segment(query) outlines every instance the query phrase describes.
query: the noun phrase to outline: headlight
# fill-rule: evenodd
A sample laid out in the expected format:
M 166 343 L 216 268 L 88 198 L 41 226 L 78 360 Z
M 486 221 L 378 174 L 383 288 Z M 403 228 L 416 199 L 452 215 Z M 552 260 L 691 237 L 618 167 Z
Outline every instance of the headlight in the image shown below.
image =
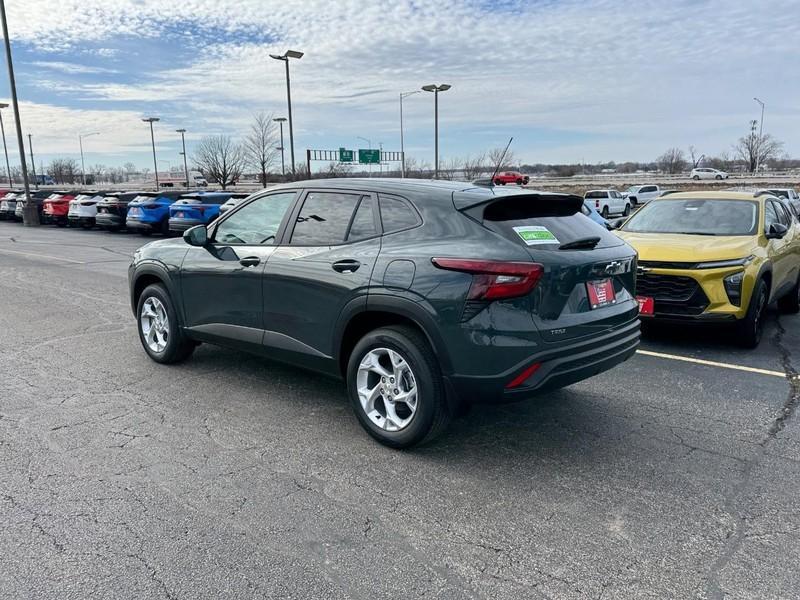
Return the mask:
M 741 296 L 742 284 L 744 277 L 744 271 L 743 271 L 724 277 L 724 286 L 730 303 L 736 306 L 741 306 Z
M 706 269 L 721 268 L 739 266 L 746 266 L 756 258 L 752 255 L 744 258 L 729 260 L 705 262 L 697 263 L 695 269 Z

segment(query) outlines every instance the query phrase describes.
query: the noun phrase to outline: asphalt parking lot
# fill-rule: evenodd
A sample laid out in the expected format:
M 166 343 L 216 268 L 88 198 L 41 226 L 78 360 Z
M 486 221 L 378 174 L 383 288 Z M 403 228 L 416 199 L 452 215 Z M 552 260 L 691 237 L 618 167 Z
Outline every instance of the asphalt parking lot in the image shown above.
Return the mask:
M 128 302 L 126 269 L 134 249 L 148 240 L 134 235 L 0 225 L 0 597 L 19 598 L 624 598 L 795 598 L 800 588 L 800 507 L 800 426 L 793 412 L 800 398 L 800 318 L 771 312 L 764 341 L 756 352 L 741 350 L 719 330 L 660 328 L 647 332 L 640 354 L 612 371 L 527 404 L 475 408 L 432 445 L 401 453 L 374 444 L 354 420 L 341 383 L 234 351 L 203 344 L 186 364 L 167 367 L 151 362 L 140 347 Z

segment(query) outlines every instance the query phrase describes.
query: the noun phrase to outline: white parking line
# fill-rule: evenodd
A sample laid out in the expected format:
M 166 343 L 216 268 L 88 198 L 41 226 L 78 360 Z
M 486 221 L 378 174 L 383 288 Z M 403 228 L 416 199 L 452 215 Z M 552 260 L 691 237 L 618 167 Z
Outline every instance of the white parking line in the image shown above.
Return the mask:
M 640 349 L 636 352 L 643 355 L 692 363 L 703 365 L 730 369 L 753 373 L 770 376 L 778 377 L 786 379 L 787 375 L 782 372 L 763 369 L 745 366 L 706 360 L 683 356 L 650 351 Z
M 85 264 L 84 262 L 62 257 L 41 254 L 10 250 L 0 248 L 0 252 L 11 253 L 26 256 L 39 258 L 43 258 L 62 261 L 68 262 L 76 264 Z

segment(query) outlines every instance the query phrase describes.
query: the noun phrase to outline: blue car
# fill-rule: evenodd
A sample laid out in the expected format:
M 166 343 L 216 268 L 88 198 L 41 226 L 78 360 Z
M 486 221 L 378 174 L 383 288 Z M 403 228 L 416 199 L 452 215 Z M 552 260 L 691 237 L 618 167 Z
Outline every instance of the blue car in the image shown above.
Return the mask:
M 183 194 L 178 191 L 166 191 L 162 192 L 142 192 L 129 203 L 125 226 L 130 231 L 135 230 L 146 235 L 153 232 L 159 232 L 165 235 L 169 233 L 169 207 Z
M 169 230 L 173 232 L 182 232 L 196 225 L 210 223 L 220 215 L 220 206 L 232 197 L 239 198 L 245 198 L 249 194 L 235 194 L 228 192 L 195 192 L 182 194 L 178 200 L 169 207 Z
M 597 211 L 594 203 L 586 200 L 584 200 L 583 206 L 581 212 L 595 222 L 603 226 L 607 229 L 611 229 L 610 223 Z

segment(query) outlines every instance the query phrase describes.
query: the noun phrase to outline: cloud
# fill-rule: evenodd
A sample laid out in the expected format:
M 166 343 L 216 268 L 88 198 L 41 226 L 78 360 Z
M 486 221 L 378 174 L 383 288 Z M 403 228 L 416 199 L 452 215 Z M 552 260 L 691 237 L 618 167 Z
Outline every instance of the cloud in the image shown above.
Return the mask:
M 119 73 L 119 70 L 96 66 L 60 61 L 33 61 L 28 63 L 37 67 L 61 72 L 67 74 L 112 74 Z

